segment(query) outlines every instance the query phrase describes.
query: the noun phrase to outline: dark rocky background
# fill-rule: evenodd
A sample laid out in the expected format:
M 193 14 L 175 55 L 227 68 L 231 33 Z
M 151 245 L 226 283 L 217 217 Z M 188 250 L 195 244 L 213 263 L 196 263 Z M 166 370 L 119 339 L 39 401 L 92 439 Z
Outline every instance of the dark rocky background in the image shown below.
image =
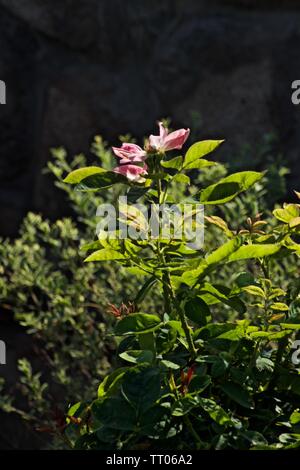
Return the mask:
M 7 104 L 0 107 L 0 235 L 14 236 L 25 213 L 32 209 L 54 218 L 65 210 L 41 171 L 49 157 L 49 147 L 64 145 L 71 154 L 88 150 L 93 135 L 98 132 L 111 142 L 115 142 L 119 134 L 126 133 L 142 136 L 154 130 L 154 123 L 158 118 L 170 116 L 174 125 L 190 125 L 192 113 L 198 117 L 199 137 L 226 137 L 227 143 L 220 158 L 238 158 L 240 148 L 247 143 L 257 145 L 266 133 L 275 132 L 279 138 L 278 152 L 282 151 L 294 173 L 290 176 L 290 187 L 296 187 L 300 171 L 298 162 L 300 145 L 300 108 L 291 104 L 291 82 L 300 78 L 300 1 L 232 0 L 34 0 L 0 0 L 0 78 L 7 83 Z M 255 154 L 251 154 L 245 166 L 255 166 Z

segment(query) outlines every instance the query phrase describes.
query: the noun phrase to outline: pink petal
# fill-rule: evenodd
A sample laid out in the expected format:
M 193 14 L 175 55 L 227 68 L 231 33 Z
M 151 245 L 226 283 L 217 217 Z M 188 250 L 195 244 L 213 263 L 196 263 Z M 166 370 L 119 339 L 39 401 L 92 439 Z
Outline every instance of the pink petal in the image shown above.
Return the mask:
M 147 154 L 146 153 L 142 148 L 135 144 L 127 143 L 123 143 L 121 147 L 122 148 L 112 147 L 112 149 L 116 156 L 117 156 L 122 159 L 120 163 L 142 162 L 145 160 Z
M 159 128 L 160 132 L 159 136 L 150 135 L 149 140 L 149 145 L 154 149 L 160 151 L 166 151 L 176 149 L 181 149 L 183 145 L 187 139 L 190 133 L 190 129 L 181 129 L 173 132 L 169 134 L 168 129 L 164 126 L 162 122 L 159 122 Z
M 166 151 L 176 149 L 181 149 L 183 145 L 186 141 L 189 136 L 190 132 L 190 129 L 181 129 L 168 134 L 168 135 L 165 139 L 163 145 L 164 150 Z
M 135 182 L 142 182 L 146 180 L 141 176 L 147 174 L 147 166 L 145 165 L 142 167 L 136 165 L 126 164 L 128 165 L 123 165 L 116 167 L 113 171 L 120 174 L 124 176 L 129 180 Z
M 158 150 L 162 149 L 164 140 L 168 134 L 168 132 L 167 128 L 165 128 L 162 122 L 160 122 L 158 123 L 159 127 L 159 134 L 158 136 L 152 135 L 150 135 L 149 140 L 149 145 L 154 149 Z
M 168 133 L 168 129 L 164 127 L 163 123 L 161 122 L 158 123 L 160 132 L 160 138 L 163 140 L 167 137 Z
M 159 150 L 161 147 L 161 137 L 159 136 L 150 135 L 149 138 L 149 143 L 150 147 L 156 150 Z

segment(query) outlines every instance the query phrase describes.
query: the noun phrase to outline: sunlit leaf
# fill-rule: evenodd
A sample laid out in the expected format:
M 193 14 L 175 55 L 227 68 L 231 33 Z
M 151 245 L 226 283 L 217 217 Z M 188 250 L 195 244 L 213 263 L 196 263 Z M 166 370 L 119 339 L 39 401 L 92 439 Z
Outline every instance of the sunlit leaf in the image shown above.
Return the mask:
M 281 249 L 281 245 L 277 244 L 266 244 L 258 245 L 252 244 L 250 245 L 246 245 L 241 247 L 229 256 L 227 261 L 230 262 L 254 258 L 261 258 L 272 255 L 276 253 Z
M 204 141 L 196 142 L 189 148 L 185 156 L 183 168 L 185 169 L 194 168 L 193 165 L 198 160 L 212 152 L 224 142 L 224 140 L 206 140 Z
M 134 313 L 127 316 L 118 322 L 115 328 L 115 335 L 134 334 L 142 334 L 146 332 L 153 331 L 159 327 L 161 323 L 161 321 L 159 317 L 155 315 L 143 313 Z
M 102 248 L 104 249 L 98 250 L 96 251 L 89 256 L 83 261 L 87 262 L 102 261 L 123 260 L 126 259 L 126 256 L 119 252 L 112 249 L 107 248 L 109 249 Z
M 69 173 L 67 177 L 64 180 L 65 183 L 73 184 L 77 184 L 81 182 L 84 179 L 90 176 L 107 173 L 107 170 L 104 169 L 100 167 L 94 166 L 89 166 L 91 167 L 86 167 L 74 170 L 73 172 Z
M 233 174 L 224 178 L 217 183 L 209 186 L 200 192 L 200 202 L 203 204 L 222 204 L 230 201 L 239 194 L 249 188 L 257 182 L 263 177 L 263 173 L 256 172 L 250 171 L 246 171 Z

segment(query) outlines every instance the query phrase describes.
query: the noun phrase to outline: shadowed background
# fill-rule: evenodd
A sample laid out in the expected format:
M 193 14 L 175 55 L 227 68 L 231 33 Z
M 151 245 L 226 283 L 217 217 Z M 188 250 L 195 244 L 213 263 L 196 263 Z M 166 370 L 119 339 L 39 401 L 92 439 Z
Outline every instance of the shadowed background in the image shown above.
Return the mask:
M 298 172 L 300 108 L 291 104 L 291 82 L 300 78 L 300 1 L 212 0 L 208 1 L 192 0 L 179 1 L 129 0 L 0 0 L 0 78 L 7 82 L 7 105 L 0 107 L 0 235 L 14 236 L 23 217 L 28 210 L 39 211 L 53 219 L 66 211 L 58 195 L 41 171 L 49 157 L 49 148 L 64 145 L 71 154 L 88 150 L 93 135 L 98 134 L 115 144 L 119 134 L 129 133 L 141 137 L 153 131 L 155 121 L 162 117 L 172 117 L 172 125 L 189 126 L 193 116 L 200 138 L 218 137 L 227 139 L 227 143 L 219 154 L 222 159 L 230 158 L 237 165 L 241 148 L 247 144 L 253 146 L 244 164 L 249 168 L 257 165 L 255 149 L 265 134 L 275 133 L 279 140 L 276 151 L 282 152 L 292 171 L 289 181 L 290 188 L 296 188 Z

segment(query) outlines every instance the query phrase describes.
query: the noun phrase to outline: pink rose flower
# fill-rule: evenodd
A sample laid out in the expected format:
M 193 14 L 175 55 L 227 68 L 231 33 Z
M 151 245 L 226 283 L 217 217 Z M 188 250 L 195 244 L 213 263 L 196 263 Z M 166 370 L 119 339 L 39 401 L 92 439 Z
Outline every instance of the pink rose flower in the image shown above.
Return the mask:
M 130 164 L 127 164 L 116 167 L 113 171 L 116 173 L 118 173 L 126 177 L 130 181 L 132 182 L 143 183 L 146 179 L 142 176 L 147 174 L 147 172 L 148 168 L 146 164 L 143 167 L 135 165 Z
M 183 145 L 186 141 L 190 133 L 190 129 L 180 129 L 176 131 L 169 133 L 167 128 L 164 127 L 162 122 L 159 122 L 159 126 L 160 132 L 158 136 L 150 135 L 149 140 L 149 144 L 152 149 L 163 152 L 175 149 L 181 149 Z
M 123 164 L 129 164 L 135 162 L 141 162 L 145 161 L 147 155 L 145 151 L 139 146 L 135 144 L 131 143 L 123 143 L 121 147 L 122 148 L 112 147 L 112 149 L 116 156 L 120 157 L 121 158 L 120 163 Z

